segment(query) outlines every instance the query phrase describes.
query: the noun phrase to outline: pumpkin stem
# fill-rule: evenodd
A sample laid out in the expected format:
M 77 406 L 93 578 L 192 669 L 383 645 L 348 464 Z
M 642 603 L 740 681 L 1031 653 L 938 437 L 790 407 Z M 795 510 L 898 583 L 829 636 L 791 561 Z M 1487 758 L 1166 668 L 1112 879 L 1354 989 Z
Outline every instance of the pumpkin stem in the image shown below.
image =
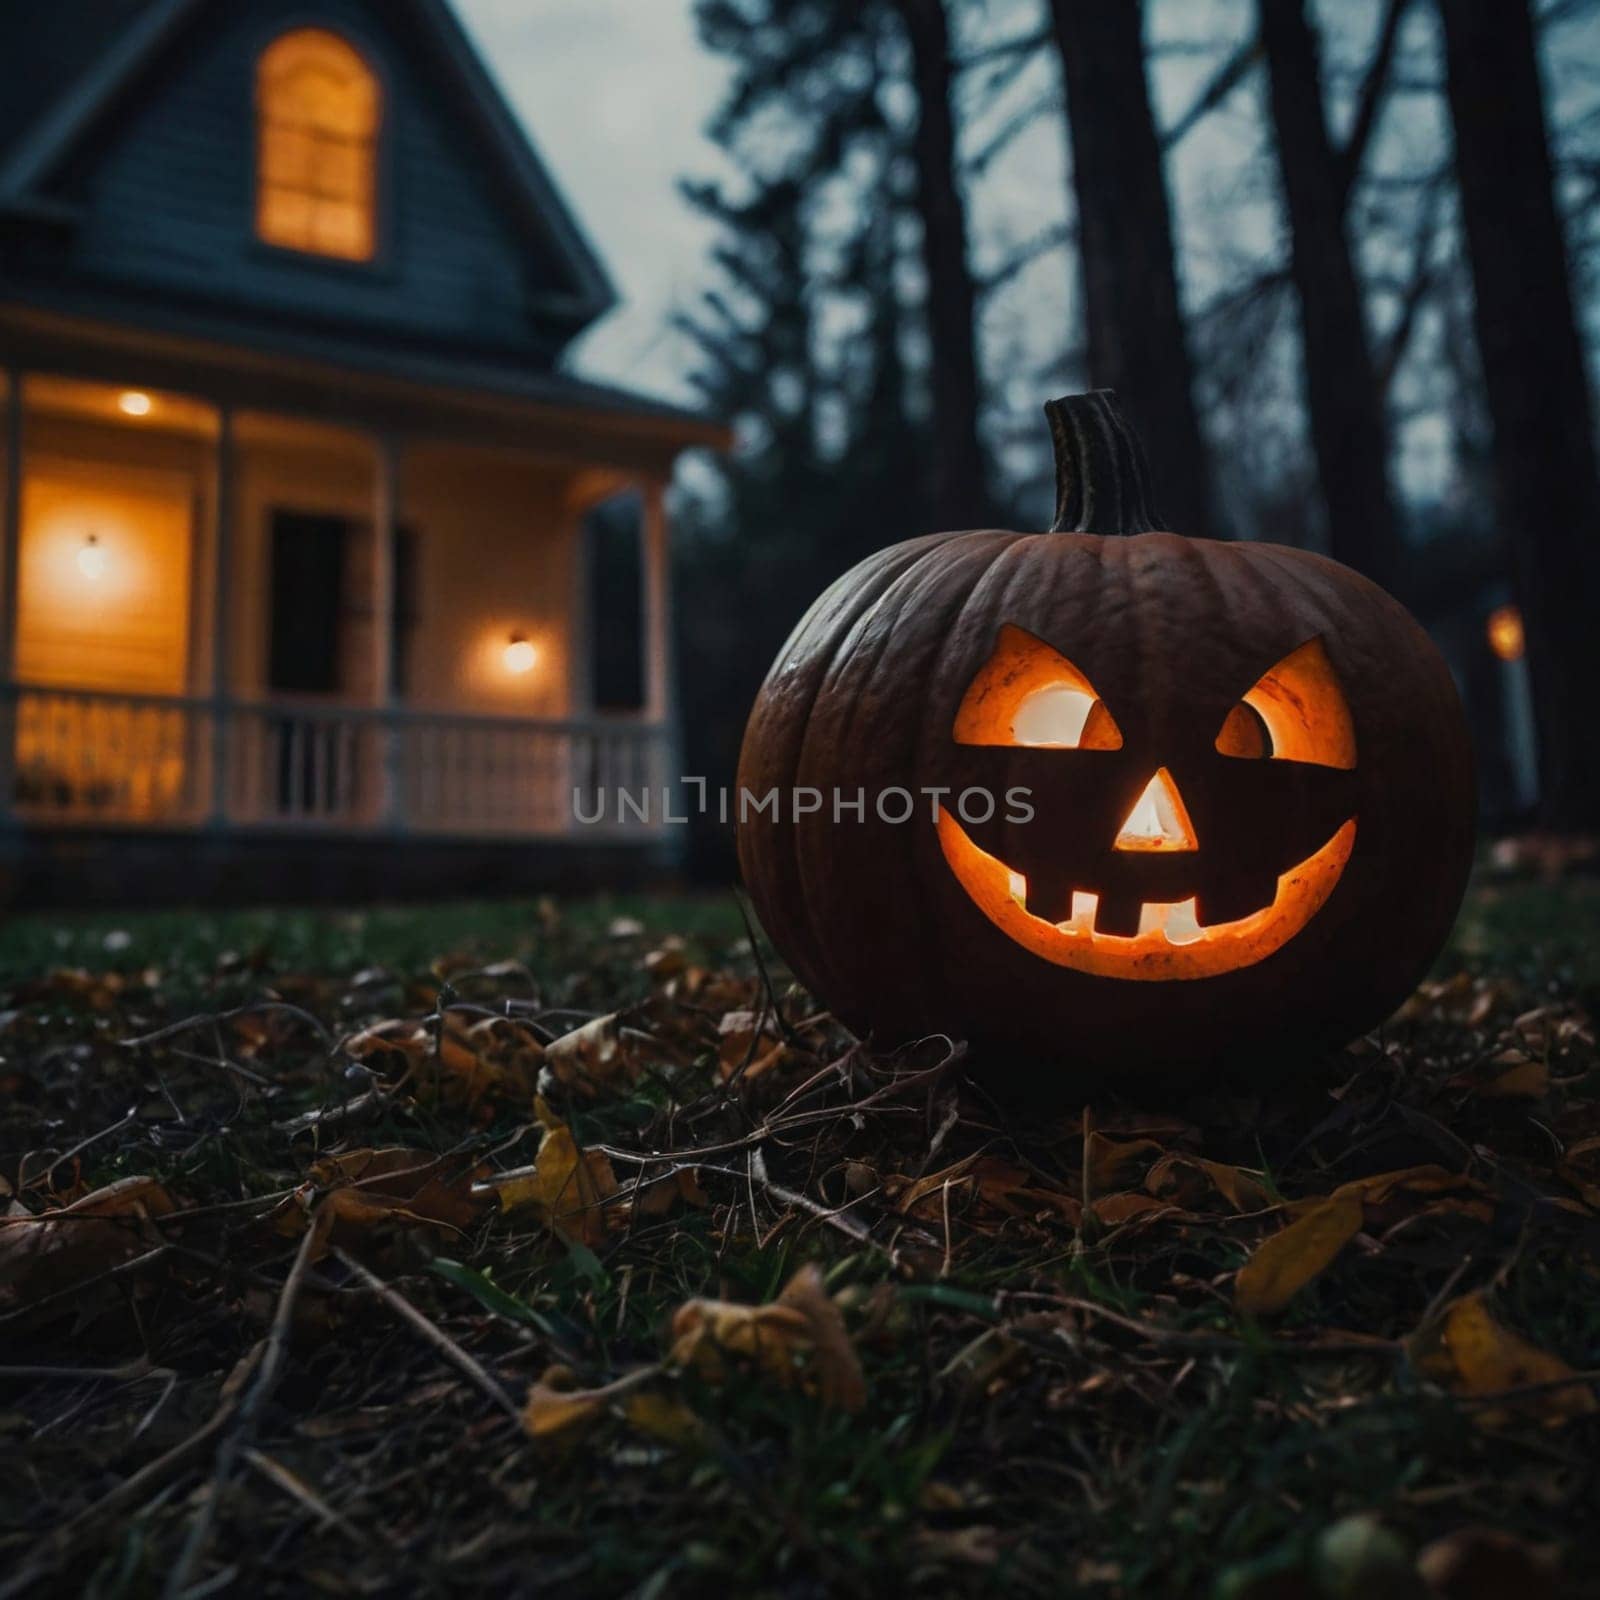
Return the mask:
M 1050 531 L 1128 536 L 1161 528 L 1149 467 L 1141 442 L 1110 389 L 1103 389 L 1046 402 L 1044 409 L 1051 430 L 1057 475 L 1057 512 Z

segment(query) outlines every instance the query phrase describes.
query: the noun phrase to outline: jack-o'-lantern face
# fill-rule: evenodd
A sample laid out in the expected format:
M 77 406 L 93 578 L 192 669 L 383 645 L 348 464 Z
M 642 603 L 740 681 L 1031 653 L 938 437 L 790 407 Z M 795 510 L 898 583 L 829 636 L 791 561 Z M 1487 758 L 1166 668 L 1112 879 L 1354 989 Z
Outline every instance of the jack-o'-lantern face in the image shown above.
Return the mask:
M 1328 902 L 1353 851 L 1358 820 L 1349 807 L 1357 739 L 1346 699 L 1321 638 L 1302 642 L 1247 683 L 1216 726 L 1187 730 L 1170 753 L 1151 746 L 1160 728 L 1136 728 L 1133 707 L 1122 710 L 1136 736 L 1126 739 L 1118 715 L 1069 657 L 1021 628 L 1007 623 L 961 700 L 952 732 L 956 745 L 1003 751 L 1013 763 L 1025 751 L 1041 808 L 1026 822 L 989 819 L 975 828 L 941 806 L 936 825 L 945 860 L 970 899 L 1010 940 L 1046 961 L 1097 977 L 1181 981 L 1215 976 L 1257 963 L 1292 941 Z

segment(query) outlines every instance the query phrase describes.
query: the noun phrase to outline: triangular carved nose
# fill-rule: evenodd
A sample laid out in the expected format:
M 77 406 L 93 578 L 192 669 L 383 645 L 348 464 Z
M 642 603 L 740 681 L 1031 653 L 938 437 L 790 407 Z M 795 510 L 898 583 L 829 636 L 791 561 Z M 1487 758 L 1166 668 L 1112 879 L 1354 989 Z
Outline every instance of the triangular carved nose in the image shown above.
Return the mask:
M 1118 832 L 1114 844 L 1115 849 L 1130 851 L 1193 851 L 1198 849 L 1198 840 L 1181 796 L 1169 772 L 1161 767 L 1150 779 Z

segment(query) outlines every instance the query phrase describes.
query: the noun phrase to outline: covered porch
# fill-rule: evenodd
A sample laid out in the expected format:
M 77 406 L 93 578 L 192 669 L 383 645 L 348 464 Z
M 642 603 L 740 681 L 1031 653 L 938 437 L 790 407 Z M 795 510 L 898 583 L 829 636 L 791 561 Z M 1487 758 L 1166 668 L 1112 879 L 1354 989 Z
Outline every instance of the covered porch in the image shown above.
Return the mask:
M 37 357 L 13 361 L 3 375 L 4 560 L 0 576 L 0 811 L 23 828 L 434 836 L 440 838 L 659 839 L 675 740 L 669 642 L 669 539 L 663 495 L 675 451 L 700 440 L 654 415 L 418 384 L 156 337 L 122 348 L 121 330 L 30 330 Z M 629 595 L 597 602 L 591 524 L 597 514 L 638 533 Z M 632 627 L 622 678 L 597 697 L 592 649 L 597 603 Z M 643 810 L 604 802 L 622 789 L 654 800 Z

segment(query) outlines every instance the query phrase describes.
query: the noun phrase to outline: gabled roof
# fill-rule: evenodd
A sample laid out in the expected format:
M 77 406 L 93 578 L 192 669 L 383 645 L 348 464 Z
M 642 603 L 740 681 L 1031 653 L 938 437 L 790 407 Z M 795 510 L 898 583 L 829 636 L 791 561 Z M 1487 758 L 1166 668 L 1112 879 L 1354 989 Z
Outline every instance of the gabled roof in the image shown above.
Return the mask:
M 236 4 L 236 0 L 73 0 L 42 8 L 36 0 L 6 0 L 3 35 L 17 81 L 16 93 L 0 95 L 0 211 L 56 213 L 66 211 L 49 193 L 50 181 L 116 107 L 127 102 L 188 27 L 206 13 Z M 431 65 L 457 93 L 461 108 L 499 168 L 523 226 L 548 245 L 575 289 L 557 309 L 581 325 L 613 307 L 617 295 L 608 275 L 447 0 L 383 0 L 384 21 L 408 23 L 418 31 Z M 42 10 L 76 25 L 41 28 L 36 18 Z

